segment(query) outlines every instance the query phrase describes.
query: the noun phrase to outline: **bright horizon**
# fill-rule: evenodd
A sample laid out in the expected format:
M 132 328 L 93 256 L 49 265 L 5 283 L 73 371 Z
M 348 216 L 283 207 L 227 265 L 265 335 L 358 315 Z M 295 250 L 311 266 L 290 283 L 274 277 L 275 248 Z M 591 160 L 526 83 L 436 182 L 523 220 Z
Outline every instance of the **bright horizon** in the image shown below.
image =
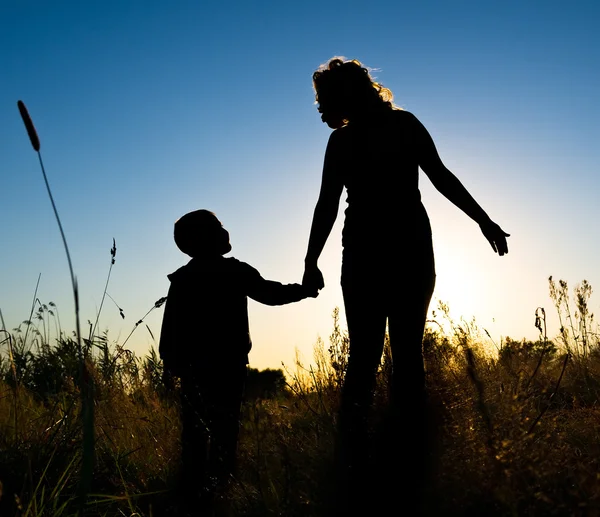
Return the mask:
M 311 72 L 334 55 L 360 59 L 395 96 L 395 104 L 415 114 L 431 132 L 442 159 L 495 221 L 510 234 L 508 256 L 495 255 L 475 223 L 437 192 L 421 172 L 421 194 L 432 224 L 437 275 L 432 311 L 440 300 L 448 304 L 455 320 L 475 320 L 498 344 L 504 337 L 538 339 L 534 321 L 536 308 L 546 309 L 549 339 L 557 336 L 559 323 L 548 292 L 548 276 L 567 281 L 571 289 L 585 278 L 593 288 L 600 287 L 599 243 L 594 222 L 599 219 L 600 111 L 600 41 L 597 36 L 600 8 L 593 2 L 556 3 L 514 2 L 485 6 L 473 1 L 454 5 L 429 1 L 406 7 L 388 1 L 366 10 L 359 3 L 311 2 L 290 6 L 276 2 L 243 3 L 183 2 L 177 4 L 110 1 L 98 4 L 67 1 L 56 7 L 40 1 L 0 5 L 0 36 L 4 72 L 0 87 L 0 134 L 3 144 L 0 179 L 4 253 L 0 270 L 0 310 L 9 331 L 28 317 L 39 274 L 39 301 L 56 303 L 63 329 L 74 329 L 73 300 L 67 260 L 37 159 L 17 110 L 17 100 L 25 102 L 40 137 L 42 157 L 67 239 L 79 288 L 82 334 L 95 319 L 107 279 L 113 237 L 118 248 L 107 291 L 127 316 L 123 320 L 111 299 L 105 299 L 99 323 L 111 342 L 122 343 L 135 325 L 168 290 L 167 275 L 189 260 L 172 243 L 172 222 L 197 207 L 213 210 L 230 232 L 233 256 L 257 268 L 266 279 L 300 283 L 313 209 L 317 198 L 324 151 L 331 130 L 319 120 L 311 84 Z M 318 298 L 276 308 L 249 301 L 251 332 L 254 344 L 249 365 L 259 368 L 293 367 L 296 349 L 308 364 L 319 336 L 327 345 L 336 306 L 346 327 L 339 283 L 344 196 L 337 221 L 319 263 L 327 285 Z M 144 355 L 155 340 L 159 338 L 162 308 L 152 311 L 127 342 L 137 354 Z M 593 293 L 589 309 L 595 313 L 600 301 Z

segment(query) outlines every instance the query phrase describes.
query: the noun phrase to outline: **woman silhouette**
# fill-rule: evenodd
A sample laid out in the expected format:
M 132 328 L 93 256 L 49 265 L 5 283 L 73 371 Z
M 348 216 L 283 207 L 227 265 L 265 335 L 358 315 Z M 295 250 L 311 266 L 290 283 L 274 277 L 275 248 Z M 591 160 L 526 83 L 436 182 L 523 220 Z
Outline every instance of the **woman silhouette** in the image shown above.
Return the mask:
M 337 216 L 341 193 L 346 188 L 347 202 L 342 237 L 343 252 L 341 282 L 350 343 L 348 362 L 340 405 L 338 455 L 345 473 L 344 482 L 350 496 L 365 492 L 361 473 L 368 473 L 367 418 L 372 399 L 377 370 L 381 360 L 387 323 L 393 364 L 391 397 L 392 421 L 402 426 L 403 438 L 414 451 L 425 435 L 425 378 L 422 343 L 427 314 L 435 283 L 435 272 L 430 223 L 421 199 L 418 183 L 419 167 L 426 174 L 438 191 L 476 222 L 494 251 L 501 256 L 508 253 L 506 234 L 485 212 L 456 177 L 443 163 L 427 130 L 412 113 L 393 106 L 392 92 L 375 81 L 359 61 L 335 57 L 314 72 L 312 79 L 321 118 L 332 130 L 326 149 L 320 191 L 313 218 L 305 261 L 303 284 L 315 289 L 324 288 L 323 277 L 317 263 Z

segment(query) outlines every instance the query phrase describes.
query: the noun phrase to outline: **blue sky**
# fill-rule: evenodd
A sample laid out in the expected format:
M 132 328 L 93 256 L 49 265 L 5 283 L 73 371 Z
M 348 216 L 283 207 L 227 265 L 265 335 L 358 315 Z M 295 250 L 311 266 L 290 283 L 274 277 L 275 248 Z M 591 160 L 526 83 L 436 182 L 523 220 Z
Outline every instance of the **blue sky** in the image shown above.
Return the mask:
M 596 94 L 600 89 L 600 9 L 595 2 L 377 2 L 152 2 L 148 1 L 48 2 L 24 0 L 0 3 L 0 142 L 0 214 L 3 248 L 0 272 L 0 310 L 9 329 L 28 317 L 39 274 L 38 299 L 57 304 L 63 327 L 74 328 L 73 301 L 68 266 L 37 158 L 30 145 L 16 106 L 19 99 L 25 101 L 40 136 L 42 157 L 69 246 L 80 292 L 82 325 L 95 320 L 108 274 L 113 237 L 118 249 L 107 290 L 127 316 L 123 321 L 111 300 L 105 300 L 99 323 L 113 342 L 122 342 L 137 322 L 169 288 L 166 275 L 187 261 L 172 243 L 172 222 L 188 211 L 202 207 L 214 210 L 231 234 L 234 256 L 255 266 L 267 278 L 287 282 L 300 281 L 313 208 L 318 193 L 323 155 L 330 132 L 315 109 L 311 80 L 312 71 L 335 54 L 360 59 L 395 96 L 396 104 L 414 113 L 431 132 L 443 160 L 491 216 L 510 234 L 508 256 L 495 256 L 473 222 L 438 193 L 422 174 L 421 191 L 432 222 L 438 279 L 434 298 L 448 303 L 454 318 L 475 319 L 497 342 L 505 336 L 537 338 L 533 315 L 538 306 L 546 307 L 550 337 L 559 330 L 548 292 L 548 275 L 564 279 L 572 286 L 586 278 L 593 287 L 600 285 L 598 221 L 600 109 Z M 292 365 L 296 349 L 309 363 L 317 337 L 329 338 L 334 307 L 342 305 L 339 283 L 341 213 L 320 262 L 327 286 L 318 298 L 275 309 L 250 302 L 251 329 L 254 341 L 250 364 L 258 368 Z M 152 343 L 151 334 L 142 325 L 127 344 L 142 355 Z M 144 320 L 158 339 L 163 309 L 156 309 Z M 592 294 L 592 312 L 599 304 Z

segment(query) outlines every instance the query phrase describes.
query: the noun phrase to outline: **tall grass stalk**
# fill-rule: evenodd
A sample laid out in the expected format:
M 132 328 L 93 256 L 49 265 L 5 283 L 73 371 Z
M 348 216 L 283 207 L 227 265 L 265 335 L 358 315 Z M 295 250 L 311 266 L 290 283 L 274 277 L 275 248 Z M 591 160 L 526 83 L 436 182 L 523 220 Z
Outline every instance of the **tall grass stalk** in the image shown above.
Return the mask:
M 36 300 L 38 300 L 37 295 L 38 290 L 41 276 L 41 273 L 40 273 L 37 280 L 30 311 L 29 317 L 27 321 L 27 324 L 23 341 L 24 345 L 27 341 L 27 338 L 33 315 L 33 313 L 35 309 Z
M 4 329 L 4 323 L 2 320 L 3 328 L 0 332 L 6 333 L 8 342 L 9 356 L 10 367 L 12 371 L 14 382 L 13 400 L 14 406 L 14 419 L 15 439 L 18 434 L 18 381 L 16 368 L 14 358 L 12 339 L 12 335 Z M 4 341 L 0 342 L 3 343 Z
M 168 297 L 162 297 L 155 302 L 155 303 L 147 312 L 141 319 L 136 322 L 133 328 L 121 346 L 124 347 L 127 342 L 130 338 L 139 325 L 143 323 L 144 319 L 154 310 L 161 307 L 166 301 Z
M 35 127 L 24 103 L 20 99 L 17 103 L 19 111 L 24 123 L 33 148 L 37 154 L 46 188 L 60 232 L 68 263 L 74 300 L 76 336 L 79 353 L 81 384 L 81 395 L 83 435 L 82 465 L 80 483 L 80 512 L 82 516 L 85 502 L 91 483 L 94 459 L 94 417 L 93 380 L 87 371 L 86 360 L 87 351 L 82 348 L 79 311 L 79 300 L 77 280 L 74 271 L 68 245 L 60 218 L 47 177 L 40 150 L 40 141 Z
M 90 334 L 89 338 L 90 344 L 93 340 L 94 335 L 98 324 L 104 301 L 106 296 L 112 270 L 113 265 L 115 264 L 116 248 L 116 243 L 113 237 L 113 245 L 110 251 L 111 255 L 111 261 L 104 290 L 99 308 L 97 314 L 95 322 Z

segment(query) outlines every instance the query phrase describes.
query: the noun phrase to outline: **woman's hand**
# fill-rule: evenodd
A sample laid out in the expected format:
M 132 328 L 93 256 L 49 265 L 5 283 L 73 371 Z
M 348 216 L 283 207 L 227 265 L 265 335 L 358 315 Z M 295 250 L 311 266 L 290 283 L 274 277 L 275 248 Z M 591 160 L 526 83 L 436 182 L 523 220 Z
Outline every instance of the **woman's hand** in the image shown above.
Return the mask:
M 314 292 L 324 288 L 324 282 L 322 273 L 316 265 L 312 266 L 305 266 L 305 269 L 302 281 L 302 285 L 310 290 Z
M 502 230 L 499 225 L 491 220 L 487 220 L 486 222 L 480 224 L 480 229 L 490 244 L 493 250 L 501 256 L 508 253 L 508 249 L 506 237 L 511 235 Z

